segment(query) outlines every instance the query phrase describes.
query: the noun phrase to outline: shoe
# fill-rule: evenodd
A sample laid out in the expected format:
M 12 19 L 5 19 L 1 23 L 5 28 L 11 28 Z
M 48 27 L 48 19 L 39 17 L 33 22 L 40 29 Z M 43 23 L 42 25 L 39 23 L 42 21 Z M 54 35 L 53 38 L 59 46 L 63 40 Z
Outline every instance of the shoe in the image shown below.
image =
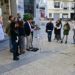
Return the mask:
M 63 41 L 60 42 L 63 43 Z
M 25 49 L 28 51 L 30 51 L 30 49 Z
M 28 48 L 31 49 L 33 49 L 33 47 Z
M 31 51 L 35 52 L 39 50 L 39 48 L 33 48 Z
M 67 41 L 65 41 L 65 44 L 67 44 Z
M 21 54 L 25 54 L 25 51 L 21 51 L 20 54 L 21 56 Z
M 21 55 L 19 54 L 21 53 L 17 53 L 17 56 Z
M 48 40 L 48 42 L 51 42 L 51 40 Z
M 17 57 L 12 59 L 15 61 L 18 61 L 20 59 Z

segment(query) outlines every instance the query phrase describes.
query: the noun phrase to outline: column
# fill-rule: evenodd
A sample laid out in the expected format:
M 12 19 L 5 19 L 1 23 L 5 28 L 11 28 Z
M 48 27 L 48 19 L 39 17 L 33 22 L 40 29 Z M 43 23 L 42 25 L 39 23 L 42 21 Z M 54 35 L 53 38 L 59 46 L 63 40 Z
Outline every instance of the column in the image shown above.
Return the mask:
M 2 11 L 3 23 L 4 28 L 6 26 L 8 21 L 8 17 L 11 13 L 10 9 L 9 6 L 10 8 L 9 4 L 9 0 L 1 0 L 1 7 Z
M 4 27 L 7 25 L 9 15 L 11 15 L 16 16 L 17 14 L 17 9 L 16 0 L 2 0 L 0 1 L 1 3 L 2 14 Z
M 18 1 L 14 0 L 10 0 L 10 1 L 11 13 L 14 17 L 15 16 L 17 15 L 17 3 L 16 2 Z

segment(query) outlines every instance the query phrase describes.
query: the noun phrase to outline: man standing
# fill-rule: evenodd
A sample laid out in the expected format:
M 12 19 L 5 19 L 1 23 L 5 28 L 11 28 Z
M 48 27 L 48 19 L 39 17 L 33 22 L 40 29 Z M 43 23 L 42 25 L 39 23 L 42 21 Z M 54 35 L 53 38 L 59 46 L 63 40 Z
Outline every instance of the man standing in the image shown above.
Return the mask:
M 63 37 L 61 41 L 62 44 L 64 39 L 66 36 L 65 44 L 67 44 L 68 37 L 70 29 L 70 25 L 67 20 L 65 24 L 64 23 L 63 32 Z
M 17 26 L 15 22 L 15 20 L 13 16 L 10 16 L 11 23 L 10 24 L 10 33 L 11 41 L 13 52 L 13 60 L 19 60 L 18 45 L 18 35 L 16 31 Z
M 24 26 L 25 34 L 27 42 L 27 48 L 26 48 L 29 52 L 32 47 L 32 36 L 31 32 L 32 32 L 31 24 L 33 19 L 31 18 L 30 18 L 25 22 Z
M 54 26 L 52 22 L 51 23 L 51 19 L 46 25 L 46 31 L 48 35 L 48 42 L 51 42 L 52 33 Z

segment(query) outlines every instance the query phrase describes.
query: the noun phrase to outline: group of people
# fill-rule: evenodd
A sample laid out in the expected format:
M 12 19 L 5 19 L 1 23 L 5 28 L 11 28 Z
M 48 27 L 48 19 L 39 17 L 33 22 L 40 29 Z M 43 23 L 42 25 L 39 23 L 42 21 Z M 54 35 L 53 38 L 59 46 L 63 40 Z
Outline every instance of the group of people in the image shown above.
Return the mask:
M 25 21 L 21 18 L 20 14 L 17 14 L 17 17 L 11 16 L 13 15 L 9 16 L 9 20 L 7 25 L 6 28 L 5 33 L 6 31 L 6 33 L 9 37 L 10 53 L 11 51 L 13 54 L 13 60 L 19 60 L 19 55 L 24 54 L 26 49 L 28 52 L 29 51 L 33 51 L 33 44 L 32 46 L 33 38 L 33 33 L 34 29 L 37 29 L 36 26 L 35 26 L 32 18 L 30 18 L 26 21 Z M 25 47 L 25 41 L 26 43 L 26 48 Z M 26 37 L 26 42 L 25 40 Z M 38 49 L 37 47 L 36 50 Z
M 7 25 L 6 26 L 5 31 L 6 33 L 9 37 L 9 42 L 10 52 L 14 53 L 13 54 L 13 60 L 19 60 L 19 55 L 24 54 L 26 50 L 29 51 L 34 51 L 38 50 L 38 48 L 34 48 L 32 43 L 33 41 L 33 36 L 34 30 L 39 30 L 40 28 L 34 24 L 36 23 L 32 21 L 34 20 L 33 19 L 31 16 L 28 20 L 24 21 L 21 17 L 20 14 L 17 14 L 17 17 L 11 16 L 13 15 L 9 16 L 9 20 Z M 61 42 L 62 44 L 65 36 L 66 38 L 65 43 L 67 43 L 69 32 L 71 28 L 70 29 L 70 25 L 67 20 L 63 27 L 62 23 L 61 20 L 57 20 L 55 25 L 53 24 L 51 20 L 46 24 L 46 32 L 48 35 L 48 42 L 51 42 L 52 32 L 54 29 L 55 38 L 54 39 Z M 75 45 L 75 26 L 73 30 L 74 32 L 74 37 L 73 35 L 74 43 Z M 63 39 L 61 36 L 61 30 L 63 28 Z M 25 44 L 26 42 L 26 47 L 25 48 Z M 26 38 L 26 41 L 25 40 Z
M 62 23 L 60 19 L 56 21 L 55 25 L 53 24 L 51 20 L 46 24 L 46 31 L 48 35 L 48 41 L 51 42 L 52 32 L 54 29 L 55 38 L 53 39 L 58 41 L 56 42 L 60 41 L 62 44 L 64 39 L 66 36 L 65 45 L 67 43 L 68 39 L 69 32 L 71 28 L 69 23 L 68 22 L 67 20 L 63 26 Z M 74 32 L 73 38 L 75 44 L 75 26 L 73 30 Z M 63 27 L 63 39 L 61 36 L 61 30 Z

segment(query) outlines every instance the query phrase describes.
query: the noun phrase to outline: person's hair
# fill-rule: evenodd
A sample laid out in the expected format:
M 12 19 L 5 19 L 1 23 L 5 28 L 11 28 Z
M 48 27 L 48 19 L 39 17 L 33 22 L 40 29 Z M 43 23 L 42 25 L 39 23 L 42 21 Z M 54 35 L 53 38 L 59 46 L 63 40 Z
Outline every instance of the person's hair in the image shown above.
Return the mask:
M 11 15 L 10 15 L 9 18 L 10 21 L 13 16 Z
M 67 21 L 66 25 L 69 26 L 69 23 Z
M 17 22 L 20 28 L 24 27 L 23 26 L 23 21 L 22 20 Z
M 59 27 L 60 25 L 59 20 L 56 21 L 56 26 Z

